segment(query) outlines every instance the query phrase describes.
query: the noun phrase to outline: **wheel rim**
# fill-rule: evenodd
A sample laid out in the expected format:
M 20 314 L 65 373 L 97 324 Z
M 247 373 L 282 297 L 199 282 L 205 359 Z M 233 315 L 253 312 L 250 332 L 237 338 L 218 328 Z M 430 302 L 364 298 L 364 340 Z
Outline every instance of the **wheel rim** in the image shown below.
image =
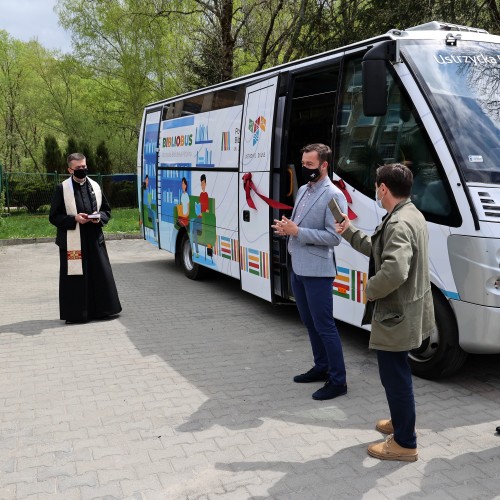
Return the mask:
M 439 329 L 440 328 L 436 327 L 428 339 L 426 339 L 418 349 L 411 350 L 409 353 L 411 360 L 418 363 L 424 363 L 429 361 L 435 356 L 439 349 L 440 341 Z
M 190 242 L 188 238 L 187 237 L 184 241 L 182 254 L 183 256 L 183 262 L 184 266 L 187 271 L 192 271 L 194 267 L 194 265 L 192 259 L 192 254 Z

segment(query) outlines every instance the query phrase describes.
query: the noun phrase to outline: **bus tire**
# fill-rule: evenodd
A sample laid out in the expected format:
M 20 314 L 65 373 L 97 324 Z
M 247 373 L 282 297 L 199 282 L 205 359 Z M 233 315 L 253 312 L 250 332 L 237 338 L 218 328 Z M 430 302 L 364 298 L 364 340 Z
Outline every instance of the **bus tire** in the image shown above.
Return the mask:
M 196 280 L 202 277 L 203 272 L 204 268 L 201 266 L 193 262 L 192 256 L 192 252 L 191 243 L 187 232 L 184 232 L 181 238 L 180 249 L 179 256 L 180 264 L 185 274 L 189 279 Z
M 420 348 L 410 351 L 409 356 L 409 363 L 412 370 L 413 374 L 422 378 L 433 380 L 451 375 L 460 369 L 464 363 L 467 357 L 467 353 L 462 350 L 458 342 L 458 330 L 456 320 L 452 310 L 450 306 L 441 294 L 436 290 L 432 289 L 436 326 L 436 331 L 429 338 L 425 340 Z

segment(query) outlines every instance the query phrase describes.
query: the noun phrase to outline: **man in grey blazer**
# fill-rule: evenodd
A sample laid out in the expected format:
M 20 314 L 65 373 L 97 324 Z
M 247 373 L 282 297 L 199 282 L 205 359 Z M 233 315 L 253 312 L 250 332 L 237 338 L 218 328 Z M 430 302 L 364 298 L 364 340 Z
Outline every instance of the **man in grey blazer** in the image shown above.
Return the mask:
M 288 237 L 288 249 L 291 260 L 291 282 L 292 288 L 301 319 L 308 331 L 315 365 L 308 372 L 294 377 L 294 382 L 301 383 L 325 381 L 325 385 L 312 395 L 314 400 L 329 400 L 347 393 L 346 374 L 341 341 L 333 316 L 332 282 L 337 272 L 336 267 L 334 249 L 341 241 L 341 236 L 337 234 L 333 216 L 327 204 L 334 197 L 343 213 L 347 211 L 347 202 L 344 195 L 332 182 L 328 175 L 328 167 L 331 161 L 332 153 L 330 148 L 323 144 L 311 144 L 302 148 L 302 178 L 308 182 L 298 190 L 295 205 L 290 220 L 283 216 L 281 220 L 275 220 L 272 226 L 276 234 Z

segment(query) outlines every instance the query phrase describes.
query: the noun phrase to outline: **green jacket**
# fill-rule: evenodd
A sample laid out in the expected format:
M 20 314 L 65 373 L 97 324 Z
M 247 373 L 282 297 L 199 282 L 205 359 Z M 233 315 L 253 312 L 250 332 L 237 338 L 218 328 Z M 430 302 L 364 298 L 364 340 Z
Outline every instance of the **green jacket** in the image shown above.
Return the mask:
M 426 222 L 423 216 L 409 199 L 399 203 L 390 214 L 386 215 L 371 237 L 350 224 L 343 235 L 353 248 L 370 257 L 370 269 L 365 295 L 372 300 L 367 302 L 362 324 L 371 323 L 370 348 L 386 351 L 405 351 L 418 348 L 431 333 L 435 327 L 434 312 L 429 273 L 428 246 L 428 232 Z

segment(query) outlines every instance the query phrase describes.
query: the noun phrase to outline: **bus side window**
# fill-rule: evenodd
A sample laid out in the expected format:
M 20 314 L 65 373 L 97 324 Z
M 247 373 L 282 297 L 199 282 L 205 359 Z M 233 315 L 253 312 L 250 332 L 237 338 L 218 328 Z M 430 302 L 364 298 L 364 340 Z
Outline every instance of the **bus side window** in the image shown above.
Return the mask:
M 346 62 L 337 122 L 337 130 L 334 165 L 336 173 L 356 189 L 372 199 L 374 195 L 375 170 L 379 165 L 398 162 L 407 165 L 412 171 L 414 178 L 412 193 L 412 201 L 429 221 L 457 227 L 461 224 L 461 218 L 448 181 L 423 125 L 411 103 L 388 71 L 388 107 L 386 115 L 379 117 L 366 117 L 363 113 L 362 99 L 360 86 L 361 76 L 361 59 L 355 59 Z

